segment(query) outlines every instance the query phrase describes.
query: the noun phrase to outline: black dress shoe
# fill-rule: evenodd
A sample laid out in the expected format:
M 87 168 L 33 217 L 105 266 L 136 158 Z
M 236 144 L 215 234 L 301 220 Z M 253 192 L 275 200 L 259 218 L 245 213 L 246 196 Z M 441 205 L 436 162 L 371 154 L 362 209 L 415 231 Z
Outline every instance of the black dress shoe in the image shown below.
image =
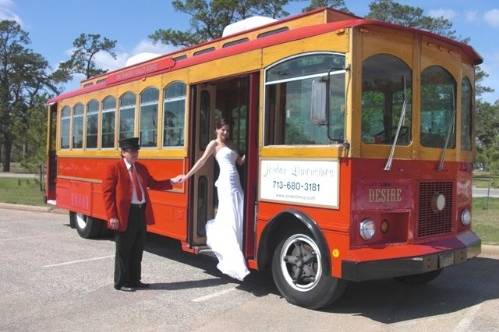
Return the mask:
M 150 284 L 144 283 L 139 281 L 139 282 L 134 285 L 134 287 L 143 289 L 145 288 L 149 288 L 150 286 Z
M 128 292 L 132 292 L 135 291 L 135 288 L 127 286 L 121 286 L 119 287 L 115 287 L 115 289 L 122 291 Z

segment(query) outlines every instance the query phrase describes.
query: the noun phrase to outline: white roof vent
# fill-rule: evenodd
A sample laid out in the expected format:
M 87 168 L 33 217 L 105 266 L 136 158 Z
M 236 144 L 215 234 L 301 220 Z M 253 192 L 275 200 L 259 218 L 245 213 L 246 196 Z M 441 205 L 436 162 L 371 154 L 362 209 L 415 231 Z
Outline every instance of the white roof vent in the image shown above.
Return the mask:
M 228 25 L 224 28 L 222 36 L 223 37 L 252 29 L 261 26 L 272 23 L 278 21 L 272 18 L 261 16 L 253 16 L 234 23 Z
M 144 62 L 151 59 L 161 56 L 162 54 L 147 52 L 142 52 L 144 53 L 139 53 L 135 55 L 128 58 L 126 62 L 126 66 L 130 66 L 139 63 Z

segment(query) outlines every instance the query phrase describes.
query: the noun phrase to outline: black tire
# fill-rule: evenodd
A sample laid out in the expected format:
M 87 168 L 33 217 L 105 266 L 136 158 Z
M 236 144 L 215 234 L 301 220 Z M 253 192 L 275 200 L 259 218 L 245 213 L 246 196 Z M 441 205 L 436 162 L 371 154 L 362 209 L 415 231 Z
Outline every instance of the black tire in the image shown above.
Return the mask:
M 103 223 L 96 219 L 85 215 L 71 212 L 73 215 L 74 225 L 78 233 L 81 237 L 86 239 L 95 238 L 99 237 L 102 231 Z
M 69 226 L 72 228 L 76 228 L 76 213 L 74 212 L 69 212 Z
M 395 277 L 395 280 L 411 285 L 420 285 L 425 284 L 433 280 L 438 277 L 441 273 L 443 269 L 440 269 L 436 270 L 420 274 L 404 276 L 399 277 Z
M 344 293 L 346 286 L 346 281 L 332 277 L 324 269 L 322 258 L 325 254 L 321 252 L 319 246 L 314 238 L 307 234 L 297 232 L 286 235 L 279 244 L 274 252 L 272 262 L 272 273 L 275 284 L 279 291 L 286 299 L 289 302 L 296 305 L 313 309 L 318 309 L 328 305 L 335 301 Z

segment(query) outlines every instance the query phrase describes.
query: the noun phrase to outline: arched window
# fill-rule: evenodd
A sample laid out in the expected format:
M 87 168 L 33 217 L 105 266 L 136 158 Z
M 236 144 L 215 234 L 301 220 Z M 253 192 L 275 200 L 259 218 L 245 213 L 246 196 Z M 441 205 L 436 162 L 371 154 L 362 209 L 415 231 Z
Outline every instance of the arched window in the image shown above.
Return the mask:
M 61 114 L 61 143 L 60 145 L 62 149 L 68 149 L 70 146 L 70 131 L 71 115 L 71 111 L 70 107 L 66 106 L 62 109 Z
M 119 138 L 120 140 L 126 138 L 134 136 L 135 112 L 136 97 L 132 92 L 128 92 L 120 97 L 120 106 L 119 111 L 120 115 Z
M 164 125 L 163 146 L 184 146 L 184 119 L 185 111 L 186 89 L 186 85 L 181 82 L 175 82 L 166 87 L 164 91 Z
M 86 116 L 87 120 L 86 127 L 86 148 L 97 148 L 98 121 L 99 102 L 96 100 L 91 100 L 87 105 L 87 112 Z
M 312 53 L 298 56 L 287 59 L 272 66 L 266 71 L 265 82 L 265 145 L 317 145 L 330 144 L 335 141 L 342 141 L 344 137 L 345 80 L 345 58 L 344 54 L 326 53 Z M 329 111 L 325 112 L 326 93 L 329 93 Z M 325 92 L 329 75 L 330 91 Z M 328 120 L 325 113 L 329 114 Z
M 411 131 L 412 125 L 412 72 L 410 67 L 402 60 L 392 55 L 384 54 L 379 54 L 370 57 L 363 61 L 362 70 L 362 142 L 370 144 L 393 144 L 402 114 L 404 102 L 406 106 L 405 115 L 401 124 L 397 144 L 400 145 L 408 145 L 412 139 Z
M 421 75 L 421 105 L 420 140 L 422 145 L 427 147 L 442 148 L 446 147 L 451 148 L 455 148 L 456 96 L 456 82 L 450 73 L 440 66 L 430 66 L 423 71 Z
M 82 148 L 83 146 L 83 124 L 84 108 L 83 104 L 78 104 L 73 107 L 72 136 L 72 148 Z
M 462 82 L 461 103 L 461 150 L 471 150 L 472 146 L 472 118 L 473 96 L 473 92 L 471 84 L 468 78 L 465 77 Z
M 158 108 L 159 90 L 155 88 L 147 88 L 141 93 L 140 98 L 140 145 L 144 147 L 153 147 L 157 145 L 157 124 Z
M 115 122 L 116 102 L 115 98 L 111 96 L 107 96 L 102 102 L 103 107 L 102 112 L 102 148 L 113 148 L 115 145 Z

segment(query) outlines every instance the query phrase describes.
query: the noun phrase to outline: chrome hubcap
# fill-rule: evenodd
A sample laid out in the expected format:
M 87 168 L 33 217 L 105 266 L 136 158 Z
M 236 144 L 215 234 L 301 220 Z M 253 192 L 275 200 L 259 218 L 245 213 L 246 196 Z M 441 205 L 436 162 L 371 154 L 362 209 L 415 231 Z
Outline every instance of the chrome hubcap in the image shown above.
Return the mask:
M 281 270 L 286 281 L 293 289 L 304 292 L 311 290 L 316 286 L 320 279 L 322 273 L 321 256 L 320 250 L 313 239 L 303 234 L 295 234 L 287 239 L 284 244 L 280 253 Z

